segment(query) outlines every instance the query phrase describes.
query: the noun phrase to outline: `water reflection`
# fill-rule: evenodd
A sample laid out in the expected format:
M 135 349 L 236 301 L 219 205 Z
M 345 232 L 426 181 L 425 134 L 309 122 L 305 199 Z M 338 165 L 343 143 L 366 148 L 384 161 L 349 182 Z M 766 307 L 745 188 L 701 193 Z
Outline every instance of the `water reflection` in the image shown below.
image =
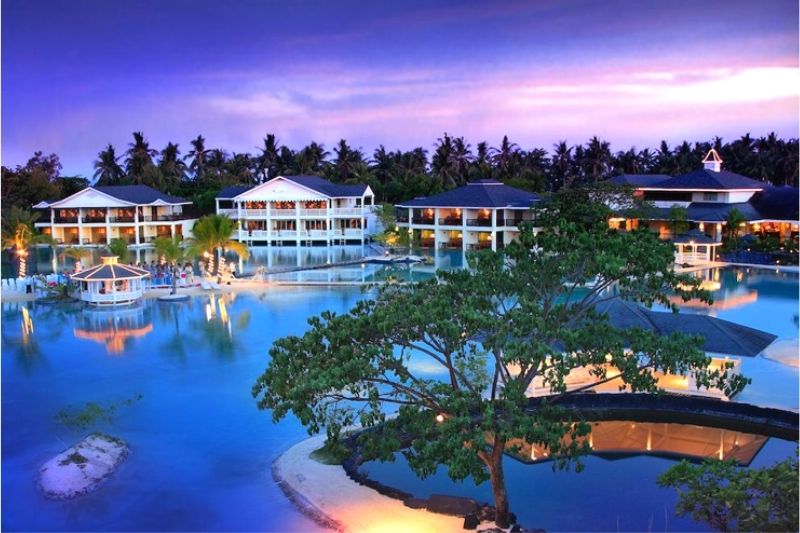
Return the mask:
M 635 455 L 652 455 L 700 460 L 707 459 L 734 460 L 740 464 L 748 466 L 767 441 L 769 437 L 716 428 L 674 423 L 647 423 L 627 421 L 604 421 L 592 423 L 592 429 L 587 439 L 594 455 L 617 457 Z M 509 441 L 509 451 L 512 456 L 522 461 L 532 463 L 550 460 L 548 449 L 538 444 L 531 445 L 521 440 Z
M 96 309 L 87 307 L 77 318 L 73 333 L 76 338 L 98 342 L 104 345 L 108 354 L 119 355 L 124 352 L 127 344 L 131 339 L 143 337 L 153 331 L 152 319 L 149 312 L 145 313 L 145 307 L 140 304 L 126 308 L 110 309 Z

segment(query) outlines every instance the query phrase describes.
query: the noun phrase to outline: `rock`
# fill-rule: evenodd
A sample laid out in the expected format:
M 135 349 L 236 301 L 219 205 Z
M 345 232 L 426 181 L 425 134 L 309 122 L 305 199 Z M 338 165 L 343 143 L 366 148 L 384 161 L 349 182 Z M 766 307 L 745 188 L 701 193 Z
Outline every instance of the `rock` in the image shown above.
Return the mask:
M 478 504 L 474 499 L 444 495 L 432 495 L 428 500 L 427 511 L 453 516 L 466 516 L 467 514 L 474 513 L 478 510 Z
M 475 513 L 471 513 L 466 515 L 464 520 L 463 529 L 468 530 L 473 530 L 477 529 L 477 528 L 480 523 L 480 521 Z
M 46 498 L 55 499 L 70 499 L 95 490 L 99 484 L 112 474 L 128 455 L 129 449 L 124 441 L 105 435 L 93 433 L 80 442 L 49 460 L 41 468 L 39 474 L 39 484 Z
M 426 499 L 416 498 L 409 498 L 404 501 L 404 505 L 412 509 L 426 509 L 428 503 Z

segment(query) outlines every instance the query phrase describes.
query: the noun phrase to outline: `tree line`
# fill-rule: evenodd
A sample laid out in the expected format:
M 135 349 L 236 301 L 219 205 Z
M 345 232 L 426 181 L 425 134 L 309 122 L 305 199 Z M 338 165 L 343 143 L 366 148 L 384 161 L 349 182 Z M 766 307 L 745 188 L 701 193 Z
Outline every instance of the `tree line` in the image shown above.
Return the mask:
M 234 185 L 256 185 L 280 175 L 315 174 L 337 183 L 369 183 L 380 202 L 393 203 L 454 188 L 474 179 L 494 178 L 516 187 L 537 192 L 551 192 L 599 182 L 619 174 L 657 174 L 676 175 L 701 168 L 703 156 L 714 147 L 723 159 L 725 169 L 775 185 L 798 186 L 798 139 L 779 139 L 774 132 L 757 139 L 748 134 L 726 143 L 719 136 L 710 141 L 683 142 L 674 146 L 663 140 L 657 149 L 648 148 L 613 151 L 609 142 L 593 137 L 587 143 L 573 145 L 561 140 L 549 148 L 523 148 L 505 136 L 496 147 L 483 140 L 473 147 L 465 138 L 444 133 L 429 149 L 420 146 L 410 150 L 388 150 L 382 144 L 370 154 L 342 139 L 329 151 L 322 143 L 312 142 L 298 151 L 281 144 L 274 134 L 267 134 L 253 153 L 229 152 L 221 148 L 209 148 L 202 134 L 190 141 L 188 150 L 182 151 L 179 144 L 170 142 L 160 151 L 152 147 L 143 132 L 134 132 L 132 141 L 122 153 L 110 143 L 97 154 L 92 178 L 60 176 L 61 166 L 57 155 L 38 152 L 23 166 L 13 168 L 2 167 L 2 199 L 25 208 L 42 200 L 62 198 L 93 182 L 99 185 L 145 184 L 168 193 L 190 198 L 201 211 L 213 211 L 214 197 L 221 188 Z

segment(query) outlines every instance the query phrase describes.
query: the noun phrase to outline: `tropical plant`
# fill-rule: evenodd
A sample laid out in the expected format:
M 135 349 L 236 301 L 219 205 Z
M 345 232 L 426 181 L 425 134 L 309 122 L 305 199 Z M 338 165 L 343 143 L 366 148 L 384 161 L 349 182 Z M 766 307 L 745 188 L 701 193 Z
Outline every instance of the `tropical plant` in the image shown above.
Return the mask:
M 696 466 L 684 460 L 659 477 L 658 484 L 663 487 L 675 487 L 678 492 L 677 515 L 690 515 L 694 520 L 708 524 L 712 528 L 719 531 L 796 531 L 798 524 L 798 460 L 796 456 L 767 467 L 745 469 L 730 461 L 710 460 Z
M 106 249 L 109 254 L 117 257 L 120 263 L 126 263 L 130 260 L 131 254 L 128 244 L 125 240 L 118 238 L 111 240 Z
M 669 208 L 668 219 L 668 225 L 673 237 L 674 237 L 687 232 L 689 228 L 688 215 L 688 211 L 685 207 L 678 205 L 674 205 Z
M 208 257 L 208 254 L 215 259 L 216 269 L 212 267 L 208 271 L 216 271 L 216 275 L 221 275 L 220 263 L 225 251 L 229 249 L 245 260 L 249 258 L 249 248 L 243 243 L 233 240 L 233 236 L 237 229 L 236 223 L 227 216 L 213 214 L 201 217 L 195 224 L 192 230 L 193 238 L 189 248 L 189 253 L 196 257 Z
M 2 235 L 3 249 L 13 250 L 18 260 L 18 277 L 23 278 L 27 276 L 27 262 L 28 250 L 33 244 L 42 243 L 49 243 L 53 241 L 48 235 L 36 234 L 30 225 L 24 222 L 18 221 L 13 227 L 7 226 L 3 227 Z
M 172 237 L 159 237 L 154 242 L 154 251 L 169 264 L 172 270 L 172 283 L 171 294 L 177 294 L 177 267 L 186 260 L 189 256 L 184 244 L 178 236 Z
M 747 220 L 743 213 L 738 209 L 734 207 L 727 214 L 725 220 L 725 231 L 728 242 L 727 245 L 733 249 L 738 249 L 738 240 L 740 229 L 747 221 Z
M 106 148 L 98 153 L 98 158 L 94 163 L 94 178 L 97 179 L 97 185 L 117 185 L 122 183 L 125 177 L 125 171 L 119 163 L 121 156 L 117 156 L 113 145 L 109 143 Z
M 470 269 L 439 272 L 436 279 L 414 284 L 391 284 L 378 289 L 374 299 L 364 299 L 345 315 L 326 312 L 309 320 L 309 330 L 301 336 L 287 336 L 274 342 L 266 371 L 252 387 L 260 409 L 270 409 L 276 422 L 291 412 L 313 433 L 325 428 L 329 441 L 338 442 L 342 429 L 359 422 L 366 429 L 356 438 L 364 459 L 391 460 L 402 443 L 411 444 L 402 450 L 414 472 L 423 477 L 433 474 L 439 465 L 445 465 L 451 478 L 491 482 L 498 527 L 509 527 L 510 512 L 502 459 L 506 450 L 527 442 L 545 447 L 558 466 L 566 466 L 589 446 L 590 425 L 559 408 L 556 400 L 532 405 L 526 392 L 537 377 L 550 387 L 554 400 L 614 380 L 622 390 L 651 393 L 661 390 L 653 371 L 694 376 L 702 387 L 717 387 L 729 393 L 743 389 L 746 378 L 709 367 L 710 360 L 700 348 L 700 339 L 678 335 L 663 336 L 638 329 L 617 330 L 595 306 L 611 297 L 605 289 L 614 285 L 619 297 L 671 307 L 669 293 L 709 300 L 696 278 L 672 271 L 673 248 L 650 231 L 608 232 L 609 209 L 585 190 L 557 195 L 539 214 L 536 234 L 530 224 L 522 224 L 519 238 L 500 252 L 486 251 L 470 256 Z M 585 369 L 597 377 L 597 383 L 568 391 L 565 379 L 575 369 Z M 420 367 L 439 369 L 420 375 Z M 609 374 L 607 364 L 618 370 Z

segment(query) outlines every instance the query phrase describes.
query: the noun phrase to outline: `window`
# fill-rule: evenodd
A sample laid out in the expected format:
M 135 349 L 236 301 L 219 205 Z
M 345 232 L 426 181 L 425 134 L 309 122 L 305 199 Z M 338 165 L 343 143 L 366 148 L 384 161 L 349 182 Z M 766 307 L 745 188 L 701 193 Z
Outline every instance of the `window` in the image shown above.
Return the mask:
M 718 200 L 718 193 L 714 192 L 704 192 L 703 195 L 703 199 L 704 201 L 715 202 Z

